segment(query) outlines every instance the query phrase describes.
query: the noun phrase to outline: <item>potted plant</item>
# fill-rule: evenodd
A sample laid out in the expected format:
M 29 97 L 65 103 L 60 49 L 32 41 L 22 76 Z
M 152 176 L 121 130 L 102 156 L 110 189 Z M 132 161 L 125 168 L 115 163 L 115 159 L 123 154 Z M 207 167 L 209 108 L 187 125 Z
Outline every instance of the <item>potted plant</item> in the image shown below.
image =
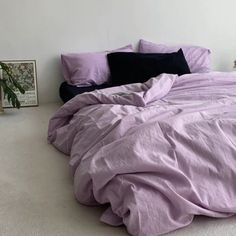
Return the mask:
M 3 110 L 2 106 L 2 102 L 1 87 L 4 93 L 4 97 L 6 97 L 7 98 L 9 103 L 15 108 L 17 108 L 19 109 L 21 105 L 19 100 L 18 99 L 18 98 L 14 91 L 16 90 L 20 90 L 18 91 L 23 94 L 25 93 L 25 91 L 19 83 L 14 79 L 12 71 L 10 67 L 6 64 L 0 61 L 0 72 L 1 70 L 8 76 L 4 76 L 4 79 L 0 77 L 0 112 L 4 111 Z

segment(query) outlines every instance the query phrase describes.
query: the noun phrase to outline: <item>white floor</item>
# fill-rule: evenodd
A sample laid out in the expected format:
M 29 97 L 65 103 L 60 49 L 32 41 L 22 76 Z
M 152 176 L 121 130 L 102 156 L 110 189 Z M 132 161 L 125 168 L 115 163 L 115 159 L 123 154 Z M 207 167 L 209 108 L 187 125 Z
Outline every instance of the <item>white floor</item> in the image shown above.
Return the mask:
M 51 146 L 47 144 L 46 138 L 48 121 L 53 112 L 58 108 L 59 104 L 50 104 L 34 108 L 24 108 L 20 110 L 6 110 L 4 115 L 0 115 L 0 236 L 94 236 L 123 236 L 128 235 L 123 227 L 114 228 L 105 225 L 99 222 L 99 217 L 104 209 L 85 207 L 77 203 L 73 195 L 72 179 L 69 175 L 66 157 Z M 236 217 L 225 220 L 218 220 L 198 217 L 191 226 L 175 232 L 169 235 L 176 236 L 185 236 L 190 235 L 203 236 L 207 235 L 214 236 L 222 235 L 227 236 L 236 235 Z

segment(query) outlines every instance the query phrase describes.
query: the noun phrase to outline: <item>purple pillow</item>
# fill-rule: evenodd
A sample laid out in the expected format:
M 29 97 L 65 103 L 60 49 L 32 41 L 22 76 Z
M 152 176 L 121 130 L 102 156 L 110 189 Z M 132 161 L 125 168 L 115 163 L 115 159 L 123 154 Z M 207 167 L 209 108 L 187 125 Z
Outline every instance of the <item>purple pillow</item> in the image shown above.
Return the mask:
M 63 54 L 61 55 L 62 71 L 64 78 L 68 84 L 78 86 L 83 86 L 100 85 L 105 83 L 109 81 L 110 77 L 110 72 L 107 60 L 107 54 L 111 52 L 133 52 L 132 44 L 128 46 L 111 51 L 100 52 L 92 53 L 75 53 Z
M 142 53 L 169 53 L 176 52 L 181 48 L 183 51 L 185 57 L 190 69 L 191 73 L 203 73 L 210 72 L 211 70 L 210 54 L 211 54 L 210 50 L 202 47 L 196 46 L 178 45 L 180 46 L 169 46 L 161 44 L 157 44 L 150 42 L 141 39 L 139 43 L 139 52 Z

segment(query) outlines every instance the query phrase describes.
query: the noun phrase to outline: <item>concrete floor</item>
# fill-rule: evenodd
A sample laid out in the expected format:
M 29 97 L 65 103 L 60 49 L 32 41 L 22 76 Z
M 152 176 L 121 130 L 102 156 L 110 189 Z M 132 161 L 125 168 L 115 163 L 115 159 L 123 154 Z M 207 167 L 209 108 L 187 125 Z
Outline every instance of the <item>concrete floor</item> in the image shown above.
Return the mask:
M 3 115 L 0 115 L 0 236 L 94 236 L 123 236 L 128 235 L 124 227 L 110 227 L 99 222 L 99 217 L 104 209 L 100 208 L 94 208 L 82 206 L 77 203 L 73 195 L 73 191 L 72 180 L 69 174 L 67 163 L 67 158 L 52 147 L 46 141 L 48 120 L 54 112 L 59 106 L 59 104 L 49 104 L 34 108 L 24 108 L 17 110 L 7 109 Z M 189 235 L 204 236 L 215 236 L 222 235 L 227 236 L 236 235 L 236 217 L 224 220 L 216 220 L 203 217 L 199 217 L 188 227 L 169 234 L 173 236 L 185 236 Z

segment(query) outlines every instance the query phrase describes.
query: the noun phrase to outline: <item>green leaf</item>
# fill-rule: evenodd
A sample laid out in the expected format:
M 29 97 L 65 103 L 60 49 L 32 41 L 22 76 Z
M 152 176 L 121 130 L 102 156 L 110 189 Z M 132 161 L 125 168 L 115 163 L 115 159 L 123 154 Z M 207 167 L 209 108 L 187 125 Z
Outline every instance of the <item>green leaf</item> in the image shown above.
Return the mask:
M 0 79 L 0 87 L 4 88 L 3 89 L 4 95 L 5 98 L 7 95 L 8 102 L 11 103 L 14 108 L 18 108 L 19 109 L 21 105 L 19 100 L 18 100 L 17 96 L 11 88 L 9 87 L 10 85 L 17 89 L 23 94 L 25 93 L 25 91 L 22 87 L 14 78 L 12 74 L 12 72 L 9 66 L 6 64 L 0 61 L 0 69 L 1 69 L 7 74 L 8 78 L 4 79 Z

